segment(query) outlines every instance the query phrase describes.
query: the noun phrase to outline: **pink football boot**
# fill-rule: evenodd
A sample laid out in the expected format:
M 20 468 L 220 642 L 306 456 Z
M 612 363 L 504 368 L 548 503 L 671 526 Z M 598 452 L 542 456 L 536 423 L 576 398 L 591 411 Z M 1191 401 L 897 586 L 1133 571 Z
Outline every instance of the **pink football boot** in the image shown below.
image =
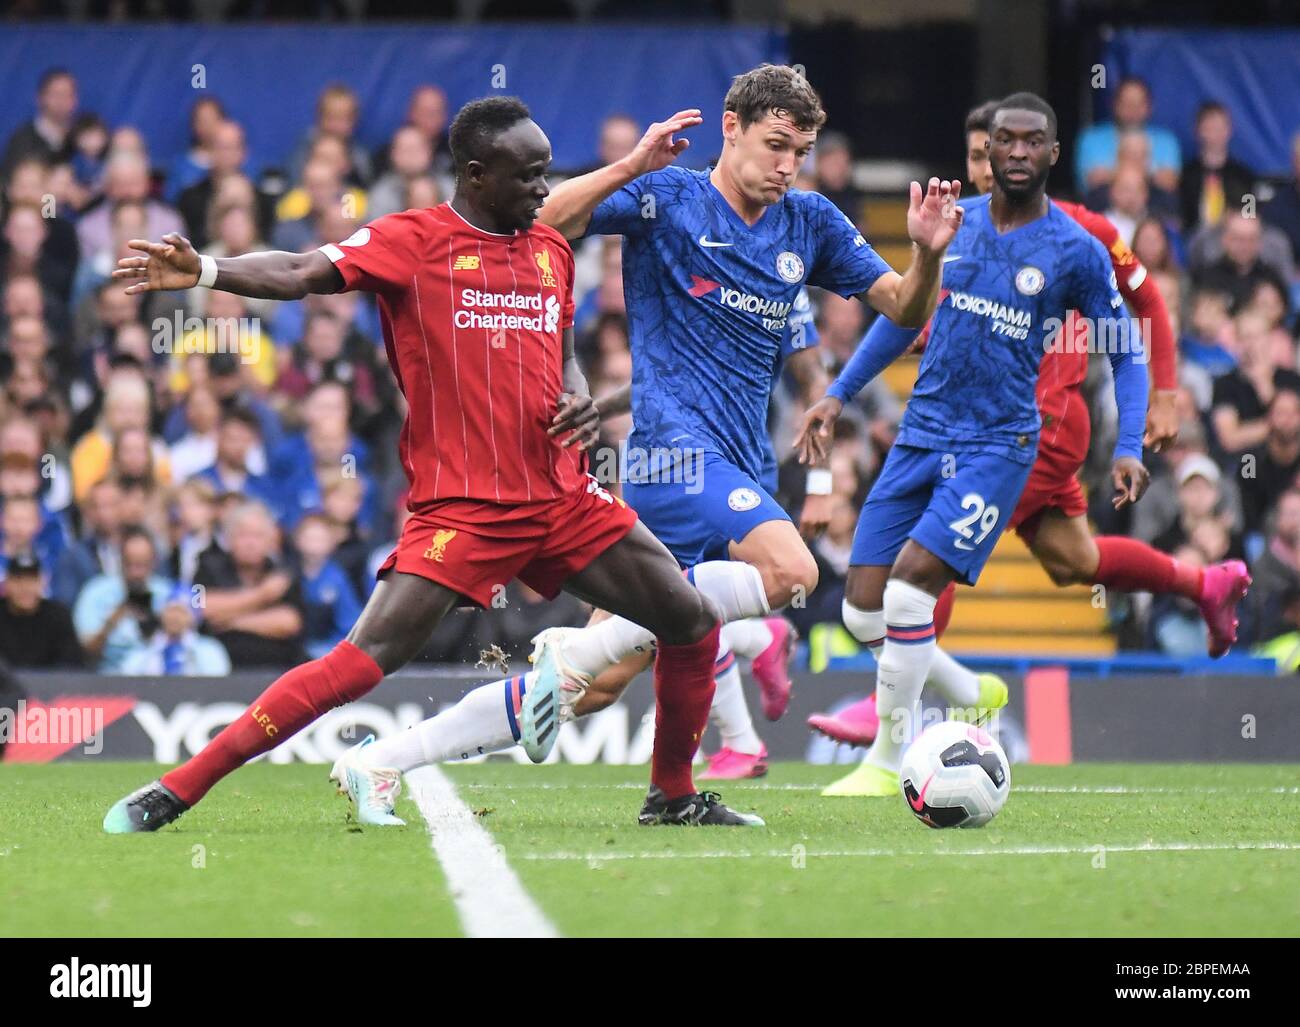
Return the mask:
M 1238 624 L 1236 613 L 1237 604 L 1245 598 L 1251 579 L 1243 562 L 1237 559 L 1211 565 L 1205 568 L 1201 595 L 1197 603 L 1209 629 L 1208 651 L 1210 656 L 1216 658 L 1225 654 L 1236 641 Z
M 702 780 L 734 780 L 763 777 L 768 771 L 768 755 L 765 745 L 757 755 L 743 753 L 724 747 L 708 758 L 708 769 L 695 776 Z
M 764 620 L 772 634 L 773 640 L 763 652 L 752 660 L 751 673 L 760 687 L 764 715 L 770 721 L 776 721 L 783 715 L 788 707 L 792 690 L 792 684 L 788 672 L 788 666 L 799 634 L 783 617 L 769 617 Z
M 865 699 L 851 705 L 837 714 L 815 714 L 809 717 L 807 723 L 810 728 L 837 742 L 857 746 L 869 746 L 874 740 L 880 728 L 876 705 L 876 698 L 874 693 Z

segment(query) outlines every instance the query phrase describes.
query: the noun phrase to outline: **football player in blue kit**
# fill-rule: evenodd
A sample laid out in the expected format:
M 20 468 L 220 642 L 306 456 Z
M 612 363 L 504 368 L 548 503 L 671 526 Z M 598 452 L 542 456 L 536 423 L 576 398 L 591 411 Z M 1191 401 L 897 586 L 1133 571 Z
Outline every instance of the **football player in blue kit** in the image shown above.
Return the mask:
M 877 654 L 876 702 L 882 727 L 859 768 L 824 791 L 825 795 L 890 796 L 898 793 L 898 769 L 903 751 L 919 727 L 919 697 L 935 652 L 934 609 L 938 597 L 954 579 L 973 586 L 1017 504 L 1037 453 L 1040 420 L 1035 393 L 1040 364 L 1072 308 L 1089 321 L 1094 343 L 1107 352 L 1112 368 L 1120 422 L 1113 474 L 1117 507 L 1138 501 L 1149 480 L 1141 460 L 1149 381 L 1140 333 L 1131 332 L 1106 248 L 1045 195 L 1048 172 L 1059 156 L 1055 113 L 1034 94 L 1018 93 L 1001 100 L 991 118 L 990 153 L 994 179 L 992 193 L 964 202 L 965 219 L 945 258 L 945 288 L 896 441 L 862 511 L 853 544 L 844 608 L 846 627 Z M 824 455 L 839 408 L 911 344 L 913 332 L 882 332 L 869 334 L 822 400 L 806 413 L 797 442 L 805 460 Z
M 631 398 L 634 428 L 627 445 L 625 499 L 682 564 L 695 586 L 714 602 L 725 622 L 764 617 L 817 587 L 817 568 L 803 536 L 763 484 L 768 402 L 787 325 L 800 290 L 812 285 L 863 301 L 899 325 L 921 327 L 935 309 L 943 272 L 943 254 L 962 221 L 958 182 L 912 183 L 907 221 L 913 262 L 901 275 L 888 267 L 845 215 L 821 194 L 790 188 L 825 119 L 819 96 L 805 79 L 791 67 L 764 65 L 736 77 L 724 103 L 722 155 L 709 171 L 692 171 L 673 164 L 689 142 L 676 134 L 701 124 L 698 110 L 686 110 L 650 127 L 630 156 L 553 189 L 539 217 L 571 240 L 590 234 L 623 235 L 623 277 L 633 363 Z M 366 768 L 405 770 L 415 761 L 491 751 L 519 742 L 536 763 L 548 757 L 557 735 L 555 710 L 561 722 L 588 711 L 580 702 L 599 674 L 652 648 L 653 638 L 626 619 L 612 616 L 579 629 L 552 629 L 537 636 L 531 673 L 474 689 L 458 706 L 414 729 L 422 745 L 392 739 L 355 750 L 350 759 Z M 824 529 L 829 516 L 829 473 L 824 460 L 812 468 L 801 528 L 811 538 Z M 825 376 L 811 354 L 791 365 L 807 373 L 805 401 L 819 399 Z

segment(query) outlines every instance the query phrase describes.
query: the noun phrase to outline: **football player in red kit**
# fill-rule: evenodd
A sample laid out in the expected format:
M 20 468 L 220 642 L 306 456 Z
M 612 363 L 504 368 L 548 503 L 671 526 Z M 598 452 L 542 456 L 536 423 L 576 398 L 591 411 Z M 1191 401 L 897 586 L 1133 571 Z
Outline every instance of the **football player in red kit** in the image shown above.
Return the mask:
M 409 407 L 400 437 L 400 458 L 410 483 L 410 517 L 368 603 L 348 637 L 323 657 L 289 670 L 191 760 L 112 806 L 104 821 L 106 832 L 153 831 L 181 815 L 235 768 L 276 746 L 329 710 L 363 696 L 415 655 L 444 615 L 467 600 L 484 606 L 515 577 L 549 598 L 563 589 L 643 626 L 659 639 L 655 676 L 657 711 L 650 791 L 639 817 L 643 824 L 762 824 L 695 790 L 690 768 L 710 710 L 720 611 L 683 577 L 668 550 L 587 472 L 585 449 L 595 438 L 598 415 L 573 354 L 573 255 L 560 233 L 535 221 L 548 192 L 549 141 L 518 98 L 494 97 L 466 104 L 449 131 L 458 187 L 450 203 L 381 217 L 340 243 L 305 253 L 270 252 L 213 260 L 176 235 L 129 244 L 143 255 L 121 259 L 115 277 L 130 282 L 128 292 L 209 287 L 247 296 L 284 299 L 356 289 L 377 295 L 387 355 Z M 539 665 L 533 690 L 552 689 L 531 729 L 543 736 L 558 729 L 560 670 Z

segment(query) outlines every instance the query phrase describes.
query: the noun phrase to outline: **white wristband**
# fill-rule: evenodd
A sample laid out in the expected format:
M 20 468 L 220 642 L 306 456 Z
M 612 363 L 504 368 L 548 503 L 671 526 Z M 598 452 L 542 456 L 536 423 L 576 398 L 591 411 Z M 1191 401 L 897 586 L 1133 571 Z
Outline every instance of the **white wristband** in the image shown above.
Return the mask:
M 820 469 L 814 468 L 807 471 L 806 486 L 806 495 L 831 495 L 833 490 L 833 479 L 832 472 L 828 469 Z
M 216 282 L 218 271 L 215 259 L 208 255 L 202 253 L 199 257 L 201 268 L 197 283 L 199 287 L 211 288 Z

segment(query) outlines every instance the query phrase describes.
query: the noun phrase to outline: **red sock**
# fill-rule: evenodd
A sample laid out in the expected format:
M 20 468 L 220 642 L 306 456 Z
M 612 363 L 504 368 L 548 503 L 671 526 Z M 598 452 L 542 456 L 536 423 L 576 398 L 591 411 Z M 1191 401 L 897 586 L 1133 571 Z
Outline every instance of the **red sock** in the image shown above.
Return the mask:
M 209 789 L 225 776 L 253 758 L 279 745 L 328 711 L 365 695 L 383 679 L 383 672 L 366 653 L 344 640 L 322 658 L 299 665 L 285 673 L 267 688 L 251 706 L 186 763 L 163 776 L 162 783 L 190 806 L 202 799 Z
M 708 715 L 715 689 L 714 666 L 719 644 L 720 630 L 720 624 L 702 639 L 690 645 L 674 646 L 659 645 L 654 668 L 654 684 L 656 699 L 656 721 L 650 783 L 659 788 L 669 800 L 696 793 L 692 772 L 692 763 L 707 724 Z
M 1092 581 L 1124 592 L 1143 591 L 1155 593 L 1174 593 L 1196 601 L 1201 595 L 1204 574 L 1202 568 L 1184 563 L 1139 541 L 1119 536 L 1103 536 L 1095 539 L 1100 555 L 1098 566 Z
M 941 639 L 943 634 L 947 627 L 951 617 L 955 595 L 956 582 L 950 582 L 937 599 L 933 617 L 936 636 L 936 640 Z

